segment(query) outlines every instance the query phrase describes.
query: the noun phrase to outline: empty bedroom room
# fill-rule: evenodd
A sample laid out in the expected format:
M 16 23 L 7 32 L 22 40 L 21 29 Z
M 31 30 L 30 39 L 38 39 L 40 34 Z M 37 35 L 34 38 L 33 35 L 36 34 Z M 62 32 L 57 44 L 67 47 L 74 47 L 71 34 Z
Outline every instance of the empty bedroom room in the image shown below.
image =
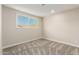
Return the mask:
M 2 54 L 5 55 L 79 55 L 79 5 L 77 4 L 5 4 L 1 5 L 2 7 Z

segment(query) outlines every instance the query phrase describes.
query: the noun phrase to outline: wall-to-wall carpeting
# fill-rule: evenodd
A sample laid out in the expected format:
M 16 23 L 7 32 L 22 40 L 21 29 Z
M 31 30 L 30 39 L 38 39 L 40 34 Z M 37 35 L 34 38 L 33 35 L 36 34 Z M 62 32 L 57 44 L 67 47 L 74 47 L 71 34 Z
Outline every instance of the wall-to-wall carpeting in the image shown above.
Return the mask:
M 60 43 L 56 43 L 58 42 L 51 41 L 44 39 L 40 39 L 32 41 L 22 44 L 12 47 L 4 49 L 3 50 L 3 54 L 6 55 L 78 55 L 79 53 L 79 48 L 67 45 Z

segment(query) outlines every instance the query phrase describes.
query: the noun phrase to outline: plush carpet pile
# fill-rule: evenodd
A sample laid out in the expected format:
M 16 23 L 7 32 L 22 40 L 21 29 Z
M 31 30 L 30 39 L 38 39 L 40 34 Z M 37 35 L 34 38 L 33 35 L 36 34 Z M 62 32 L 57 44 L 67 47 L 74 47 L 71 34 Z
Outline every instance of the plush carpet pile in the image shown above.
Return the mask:
M 60 43 L 52 41 L 51 41 L 44 39 L 39 39 L 37 40 L 36 40 L 25 43 L 8 48 L 4 49 L 3 50 L 3 55 L 78 55 L 79 53 L 79 48 L 67 45 Z

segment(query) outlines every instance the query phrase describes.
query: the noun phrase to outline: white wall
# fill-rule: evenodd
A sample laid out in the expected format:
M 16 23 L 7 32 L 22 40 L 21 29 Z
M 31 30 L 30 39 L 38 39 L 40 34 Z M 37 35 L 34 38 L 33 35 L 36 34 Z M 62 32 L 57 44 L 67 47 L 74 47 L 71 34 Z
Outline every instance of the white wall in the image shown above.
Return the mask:
M 50 40 L 59 42 L 63 43 L 68 44 L 79 47 L 79 8 L 78 8 L 71 10 L 59 13 L 49 16 L 44 18 L 44 30 L 45 38 L 48 38 Z
M 4 6 L 2 8 L 2 20 L 3 18 L 2 23 L 3 23 L 2 26 L 2 33 L 3 31 L 2 36 L 3 40 L 2 41 L 2 46 L 3 48 L 7 47 L 18 44 L 23 42 L 27 42 L 32 40 L 40 38 L 42 34 L 41 31 L 42 33 L 41 24 L 41 19 L 37 17 L 35 17 L 31 15 L 28 16 L 33 17 L 39 19 L 40 24 L 40 28 L 38 29 L 27 29 L 20 32 L 17 31 L 16 26 L 16 14 L 28 15 L 28 14 L 18 11 L 15 10 Z
M 2 33 L 2 29 L 1 31 L 2 27 L 1 28 L 2 24 L 1 13 L 2 9 L 1 11 L 2 7 L 1 9 L 1 4 L 0 6 L 0 54 L 2 54 L 2 46 L 1 48 L 2 43 L 1 45 L 2 35 L 1 36 Z

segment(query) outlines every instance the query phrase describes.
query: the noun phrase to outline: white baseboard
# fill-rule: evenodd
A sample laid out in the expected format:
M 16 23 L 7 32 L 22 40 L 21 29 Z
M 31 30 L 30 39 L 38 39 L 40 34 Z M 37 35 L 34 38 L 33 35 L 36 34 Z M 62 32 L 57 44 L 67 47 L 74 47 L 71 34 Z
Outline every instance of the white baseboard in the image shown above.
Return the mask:
M 51 38 L 45 38 L 45 39 L 57 42 L 61 43 L 72 46 L 77 47 L 79 48 L 79 45 L 74 44 L 67 42 L 63 41 L 59 41 L 55 39 Z
M 14 46 L 24 43 L 31 41 L 36 40 L 41 38 L 53 41 L 61 43 L 68 45 L 75 46 L 73 47 L 78 47 L 79 49 L 79 46 L 74 44 L 62 41 L 59 41 L 52 38 L 48 38 L 42 37 L 38 37 L 27 41 L 22 42 L 9 45 L 2 47 L 2 49 L 3 49 Z
M 14 46 L 24 43 L 35 40 L 42 38 L 43 37 L 39 37 L 26 41 L 17 43 L 9 45 L 2 47 L 2 49 L 3 49 Z

